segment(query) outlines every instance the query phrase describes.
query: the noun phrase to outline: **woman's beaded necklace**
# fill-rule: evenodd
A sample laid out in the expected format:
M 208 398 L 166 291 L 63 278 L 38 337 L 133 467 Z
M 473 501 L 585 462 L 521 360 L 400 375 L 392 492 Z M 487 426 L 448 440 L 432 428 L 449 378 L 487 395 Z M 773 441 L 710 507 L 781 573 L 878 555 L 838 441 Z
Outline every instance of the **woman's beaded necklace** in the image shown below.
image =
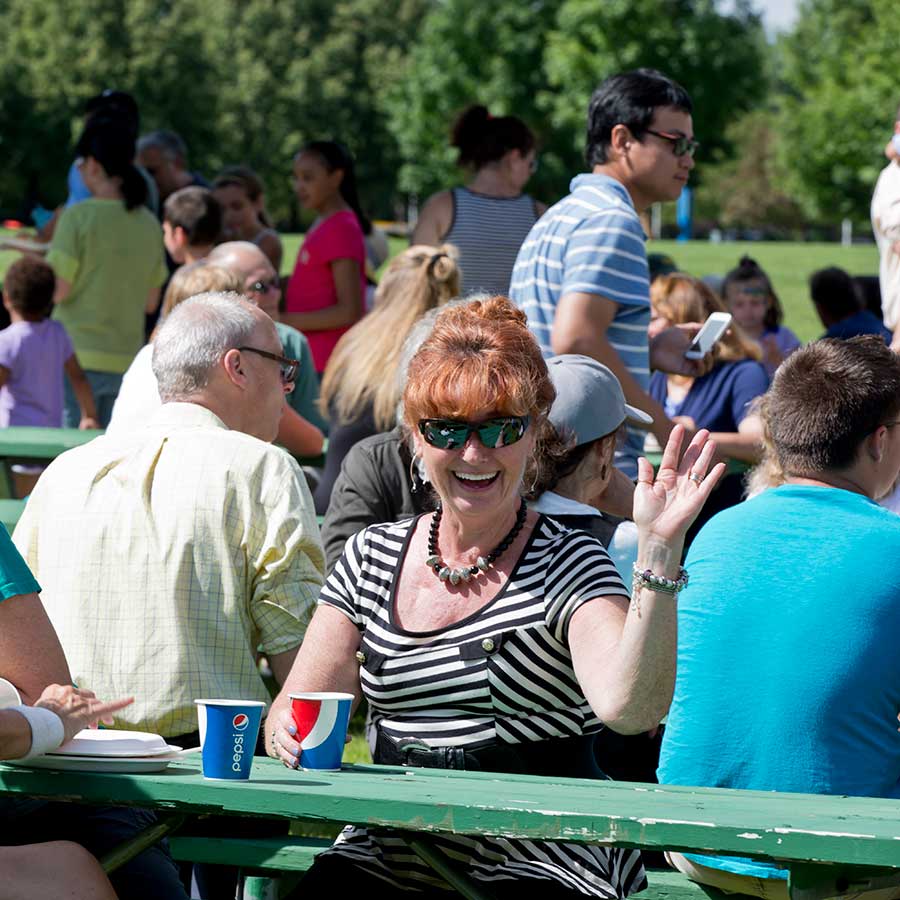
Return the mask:
M 448 581 L 455 586 L 462 581 L 468 581 L 479 574 L 487 571 L 492 565 L 509 547 L 515 540 L 525 523 L 527 511 L 526 500 L 522 498 L 514 525 L 496 548 L 485 557 L 479 556 L 474 565 L 461 568 L 452 568 L 446 565 L 440 556 L 438 548 L 438 532 L 442 514 L 442 506 L 439 504 L 433 515 L 428 541 L 428 556 L 425 562 L 442 581 Z

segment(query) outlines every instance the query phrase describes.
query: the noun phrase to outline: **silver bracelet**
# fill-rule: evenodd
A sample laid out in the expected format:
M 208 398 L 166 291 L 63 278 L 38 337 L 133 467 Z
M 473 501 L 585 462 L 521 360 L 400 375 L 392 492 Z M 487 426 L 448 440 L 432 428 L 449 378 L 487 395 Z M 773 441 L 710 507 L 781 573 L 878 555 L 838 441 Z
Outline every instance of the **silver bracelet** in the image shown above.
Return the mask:
M 31 730 L 31 746 L 28 753 L 20 759 L 30 759 L 55 749 L 63 743 L 65 736 L 64 726 L 61 718 L 53 711 L 43 707 L 32 707 L 21 705 L 10 708 L 24 717 L 27 721 Z
M 632 586 L 635 591 L 644 588 L 655 592 L 668 594 L 673 596 L 678 594 L 687 586 L 689 578 L 687 570 L 683 567 L 679 567 L 679 577 L 673 580 L 655 574 L 649 569 L 641 570 L 636 561 L 633 565 L 633 577 Z

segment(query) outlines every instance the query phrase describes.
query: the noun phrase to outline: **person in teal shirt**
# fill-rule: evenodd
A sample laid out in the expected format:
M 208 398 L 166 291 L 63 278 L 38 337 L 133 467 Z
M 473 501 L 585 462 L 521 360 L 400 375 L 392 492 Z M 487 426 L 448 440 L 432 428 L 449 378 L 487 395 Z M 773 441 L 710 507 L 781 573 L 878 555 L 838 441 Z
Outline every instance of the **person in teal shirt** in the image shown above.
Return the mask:
M 14 896 L 69 896 L 74 900 L 115 900 L 115 896 L 187 900 L 178 872 L 168 852 L 158 847 L 143 852 L 108 880 L 96 858 L 155 822 L 155 814 L 142 810 L 81 807 L 75 804 L 0 797 L 0 871 L 4 872 L 4 885 Z M 0 759 L 13 759 L 45 753 L 133 701 L 129 699 L 103 703 L 90 691 L 73 687 L 63 650 L 38 596 L 40 587 L 4 527 L 0 525 L 0 676 L 21 695 L 23 706 L 0 709 Z
M 900 517 L 876 504 L 900 476 L 900 359 L 876 336 L 820 341 L 796 351 L 779 368 L 764 404 L 764 413 L 785 483 L 715 516 L 697 535 L 686 560 L 691 582 L 678 601 L 677 682 L 661 751 L 659 781 L 668 784 L 877 797 L 900 798 L 900 655 L 896 651 L 896 636 L 900 631 L 900 584 L 892 569 L 900 554 Z M 769 863 L 730 857 L 670 854 L 670 861 L 692 878 L 724 890 L 773 898 L 787 898 L 786 870 Z

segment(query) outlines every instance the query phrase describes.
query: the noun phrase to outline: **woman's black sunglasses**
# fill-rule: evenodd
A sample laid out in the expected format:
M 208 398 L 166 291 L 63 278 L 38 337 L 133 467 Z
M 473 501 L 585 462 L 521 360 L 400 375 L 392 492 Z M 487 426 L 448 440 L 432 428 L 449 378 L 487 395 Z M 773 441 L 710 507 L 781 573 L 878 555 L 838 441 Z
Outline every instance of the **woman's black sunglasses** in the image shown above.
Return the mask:
M 471 434 L 477 433 L 480 441 L 487 448 L 498 448 L 511 445 L 519 441 L 524 435 L 529 423 L 529 416 L 503 416 L 489 419 L 480 423 L 472 423 L 456 420 L 431 418 L 419 420 L 418 429 L 427 443 L 440 449 L 456 449 L 465 445 Z

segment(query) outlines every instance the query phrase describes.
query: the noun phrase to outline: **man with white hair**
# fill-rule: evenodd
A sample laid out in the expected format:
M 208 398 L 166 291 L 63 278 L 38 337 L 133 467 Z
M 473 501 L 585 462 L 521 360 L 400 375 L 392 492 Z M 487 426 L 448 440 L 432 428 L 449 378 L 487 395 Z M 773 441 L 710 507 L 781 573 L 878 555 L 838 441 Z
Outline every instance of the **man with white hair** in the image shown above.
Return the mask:
M 212 697 L 266 701 L 270 698 L 256 666 L 256 652 L 261 647 L 281 683 L 301 642 L 322 581 L 324 560 L 311 500 L 301 468 L 284 450 L 271 446 L 296 370 L 296 361 L 286 358 L 273 322 L 260 309 L 239 296 L 210 293 L 186 300 L 170 314 L 154 341 L 153 366 L 163 404 L 143 429 L 99 438 L 58 457 L 43 474 L 15 531 L 15 542 L 43 587 L 42 599 L 66 653 L 75 683 L 104 697 L 135 696 L 135 703 L 115 716 L 117 726 L 155 732 L 184 747 L 198 743 L 195 698 Z
M 246 241 L 231 241 L 216 246 L 207 258 L 210 263 L 228 270 L 243 278 L 243 293 L 255 301 L 261 310 L 271 317 L 274 322 L 286 356 L 296 359 L 300 363 L 293 390 L 288 397 L 288 404 L 304 419 L 327 434 L 328 423 L 318 407 L 319 384 L 307 338 L 296 329 L 279 321 L 279 302 L 281 295 L 279 278 L 269 259 L 256 244 Z

